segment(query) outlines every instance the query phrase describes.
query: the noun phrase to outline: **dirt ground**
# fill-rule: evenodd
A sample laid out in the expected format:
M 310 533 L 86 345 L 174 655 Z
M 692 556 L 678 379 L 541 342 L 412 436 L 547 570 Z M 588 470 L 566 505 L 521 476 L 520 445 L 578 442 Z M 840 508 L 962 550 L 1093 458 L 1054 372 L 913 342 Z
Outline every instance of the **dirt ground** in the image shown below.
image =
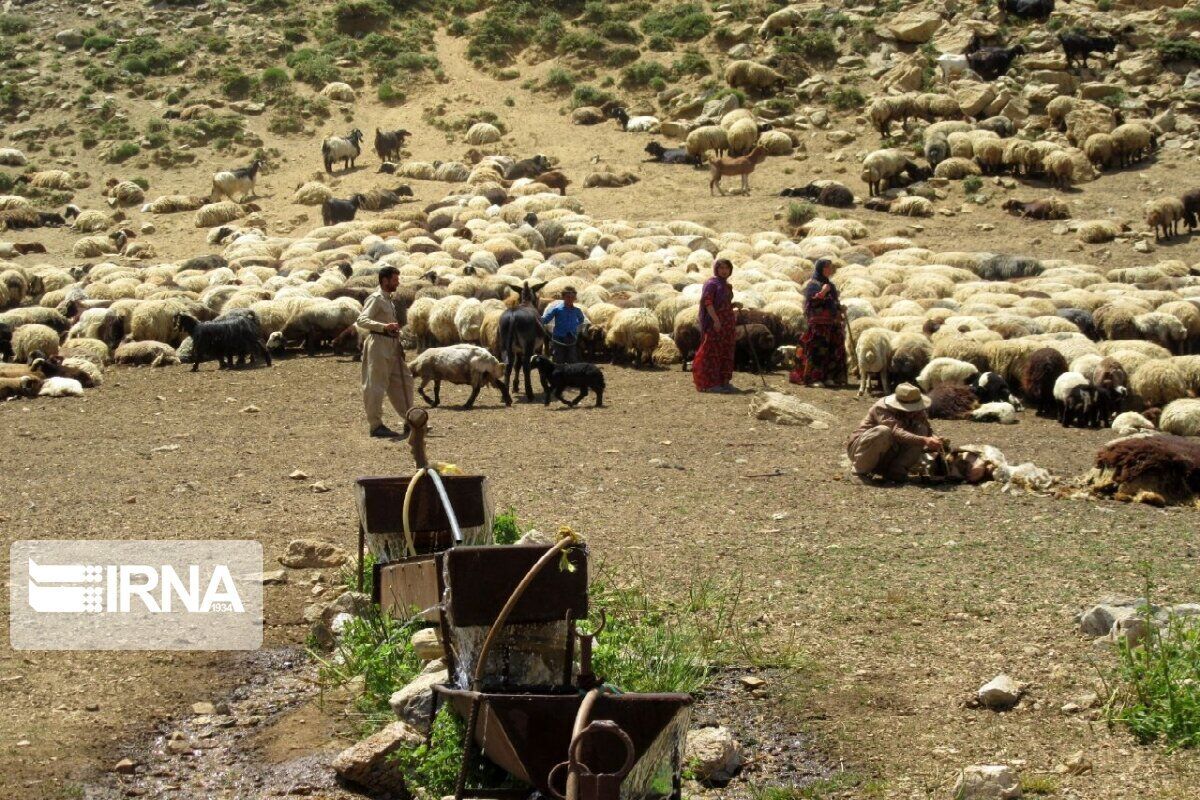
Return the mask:
M 870 488 L 847 479 L 840 461 L 843 440 L 868 406 L 850 391 L 795 390 L 839 418 L 828 432 L 777 426 L 749 418 L 747 398 L 697 395 L 686 373 L 609 368 L 610 409 L 568 409 L 521 404 L 505 410 L 491 394 L 474 411 L 435 410 L 430 455 L 488 475 L 497 507 L 513 505 L 527 524 L 548 530 L 563 522 L 586 534 L 604 566 L 673 594 L 706 577 L 739 583 L 780 641 L 796 645 L 806 664 L 787 691 L 788 710 L 831 759 L 879 783 L 887 797 L 944 794 L 963 764 L 1000 761 L 1021 764 L 1025 772 L 1047 772 L 1081 748 L 1096 766 L 1090 775 L 1059 778 L 1063 790 L 1085 798 L 1191 798 L 1198 777 L 1195 759 L 1142 747 L 1084 715 L 1064 716 L 1059 707 L 1091 690 L 1109 658 L 1075 632 L 1071 614 L 1106 594 L 1137 593 L 1148 561 L 1162 598 L 1195 601 L 1196 512 L 997 493 L 986 489 Z M 294 537 L 316 537 L 353 548 L 356 522 L 351 489 L 353 476 L 403 472 L 410 464 L 406 447 L 367 438 L 357 395 L 357 365 L 334 357 L 289 359 L 270 369 L 234 372 L 139 369 L 113 372 L 104 388 L 76 401 L 15 401 L 0 408 L 9 439 L 0 502 L 5 542 L 20 538 L 253 538 L 272 562 Z M 155 721 L 245 680 L 227 654 L 19 653 L 0 651 L 0 773 L 9 796 L 54 797 L 112 765 Z M 1062 429 L 1027 412 L 1017 426 L 942 423 L 938 431 L 958 442 L 991 442 L 1014 460 L 1031 460 L 1068 479 L 1085 471 L 1106 433 Z M 296 572 L 285 586 L 267 587 L 267 647 L 304 641 L 300 613 L 310 588 Z M 1019 710 L 1001 715 L 963 708 L 964 697 L 1002 670 L 1031 687 Z M 325 494 L 308 488 L 317 479 L 333 487 Z M 451 404 L 465 399 L 457 389 L 446 391 Z M 782 478 L 748 478 L 779 469 Z M 297 468 L 311 480 L 287 478 Z

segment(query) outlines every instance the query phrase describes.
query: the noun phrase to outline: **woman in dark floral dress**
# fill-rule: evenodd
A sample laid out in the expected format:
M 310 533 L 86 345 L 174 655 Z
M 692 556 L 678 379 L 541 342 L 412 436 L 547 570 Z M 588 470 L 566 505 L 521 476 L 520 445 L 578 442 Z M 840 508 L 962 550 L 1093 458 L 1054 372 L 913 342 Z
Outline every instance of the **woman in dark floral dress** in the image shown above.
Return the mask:
M 839 301 L 838 290 L 830 280 L 836 268 L 830 259 L 821 258 L 816 261 L 813 276 L 804 288 L 806 321 L 807 326 L 796 352 L 796 366 L 789 376 L 791 383 L 807 385 L 823 384 L 828 387 L 842 386 L 846 383 L 845 316 Z
M 713 266 L 714 276 L 705 282 L 700 303 L 699 324 L 702 339 L 693 361 L 692 371 L 695 388 L 701 392 L 731 393 L 737 391 L 731 383 L 733 373 L 736 329 L 736 319 L 732 286 L 727 282 L 733 271 L 732 263 L 726 259 L 717 259 Z

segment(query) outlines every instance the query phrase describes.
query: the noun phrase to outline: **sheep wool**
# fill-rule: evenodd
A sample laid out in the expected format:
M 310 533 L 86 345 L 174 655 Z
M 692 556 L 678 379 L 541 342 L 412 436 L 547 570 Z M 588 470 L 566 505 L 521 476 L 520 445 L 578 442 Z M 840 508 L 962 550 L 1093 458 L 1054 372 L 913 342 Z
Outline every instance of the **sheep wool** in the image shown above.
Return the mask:
M 483 122 L 478 122 L 471 126 L 466 135 L 466 139 L 467 143 L 473 146 L 477 146 L 499 142 L 502 137 L 500 130 L 495 126 L 489 123 Z
M 42 324 L 33 323 L 23 325 L 15 330 L 12 335 L 12 346 L 15 361 L 27 363 L 35 352 L 40 352 L 48 358 L 57 355 L 59 351 L 59 333 L 50 327 Z
M 246 212 L 242 206 L 234 202 L 226 200 L 215 203 L 210 203 L 203 206 L 198 210 L 195 216 L 195 227 L 200 228 L 222 225 L 245 216 Z
M 1160 430 L 1166 433 L 1182 436 L 1196 437 L 1200 435 L 1200 399 L 1188 398 L 1182 398 L 1170 402 L 1163 408 L 1159 424 Z
M 83 386 L 78 380 L 56 376 L 44 380 L 38 395 L 44 397 L 74 397 L 83 395 Z

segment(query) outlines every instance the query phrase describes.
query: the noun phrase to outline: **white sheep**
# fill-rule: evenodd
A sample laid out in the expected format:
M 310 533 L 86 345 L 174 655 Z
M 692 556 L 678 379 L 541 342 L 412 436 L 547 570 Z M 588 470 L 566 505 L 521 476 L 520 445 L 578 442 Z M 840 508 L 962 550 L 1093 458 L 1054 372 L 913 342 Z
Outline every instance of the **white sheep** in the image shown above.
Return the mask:
M 1153 432 L 1157 430 L 1154 423 L 1140 413 L 1128 411 L 1115 416 L 1110 427 L 1116 436 L 1126 436 L 1140 433 Z
M 746 154 L 753 149 L 758 140 L 759 134 L 757 125 L 753 119 L 741 118 L 734 121 L 727 130 L 730 153 L 736 155 Z
M 1091 386 L 1091 382 L 1089 378 L 1083 374 L 1069 371 L 1061 374 L 1056 378 L 1053 388 L 1053 396 L 1060 408 L 1065 404 L 1072 390 L 1078 387 L 1087 386 Z
M 947 357 L 939 357 L 931 360 L 921 371 L 917 378 L 917 383 L 923 391 L 927 392 L 944 384 L 960 384 L 965 385 L 980 371 L 978 367 L 971 363 Z
M 42 397 L 70 397 L 83 395 L 83 385 L 77 380 L 59 376 L 54 376 L 44 380 L 38 395 Z
M 108 236 L 93 235 L 79 238 L 72 247 L 72 256 L 78 259 L 84 259 L 95 258 L 103 255 L 114 254 L 118 252 L 118 248 L 113 239 Z
M 433 408 L 440 404 L 440 386 L 442 381 L 473 387 L 471 393 L 462 408 L 470 409 L 484 384 L 491 385 L 500 391 L 506 405 L 511 405 L 511 397 L 503 381 L 504 365 L 485 348 L 470 344 L 458 344 L 445 347 L 429 348 L 409 362 L 408 366 L 414 378 L 421 378 L 417 391 Z M 425 392 L 425 388 L 431 380 L 434 384 L 434 395 L 431 399 Z
M 765 90 L 781 87 L 786 84 L 786 77 L 769 66 L 748 60 L 736 60 L 731 62 L 725 67 L 724 78 L 729 86 L 735 88 L 746 88 L 754 90 Z
M 242 206 L 232 201 L 227 200 L 203 205 L 196 213 L 194 223 L 196 228 L 201 228 L 218 226 L 245 216 L 246 212 Z
M 51 357 L 58 354 L 60 345 L 59 334 L 52 328 L 46 325 L 34 323 L 22 325 L 14 330 L 12 334 L 12 343 L 14 361 L 28 363 L 33 354 L 40 351 L 45 357 Z
M 500 130 L 494 125 L 484 122 L 478 122 L 471 126 L 467 132 L 466 137 L 467 143 L 473 146 L 477 146 L 495 143 L 500 141 L 502 137 Z
M 1173 197 L 1159 197 L 1146 202 L 1144 206 L 1147 226 L 1153 230 L 1156 239 L 1170 239 L 1179 234 L 1180 225 L 1185 219 L 1185 212 L 1183 203 L 1180 199 Z
M 804 23 L 805 19 L 805 12 L 801 7 L 794 5 L 789 5 L 768 15 L 761 24 L 758 30 L 759 37 L 765 39 L 796 27 Z
M 981 422 L 997 422 L 1001 424 L 1017 424 L 1016 409 L 1012 403 L 1001 401 L 982 404 L 971 412 L 970 417 L 972 421 Z
M 121 344 L 114 353 L 114 359 L 118 364 L 129 365 L 146 365 L 154 367 L 178 364 L 179 360 L 173 347 L 162 342 L 161 341 L 131 341 Z
M 103 382 L 103 374 L 100 366 L 89 358 L 79 357 L 67 357 L 62 360 L 61 366 L 66 370 L 77 375 L 77 379 L 86 388 L 99 387 Z
M 1163 432 L 1180 436 L 1200 437 L 1200 399 L 1188 398 L 1183 398 L 1172 401 L 1163 408 L 1160 419 L 1159 428 Z
M 892 148 L 873 151 L 863 159 L 861 179 L 868 184 L 870 194 L 874 196 L 886 189 L 889 181 L 904 171 L 909 163 L 909 159 L 907 153 L 899 149 Z
M 878 375 L 882 390 L 885 395 L 890 391 L 888 376 L 892 357 L 891 332 L 882 328 L 871 328 L 863 333 L 854 345 L 860 381 L 857 395 L 861 397 L 867 393 L 872 375 Z
M 622 310 L 613 317 L 607 330 L 605 342 L 606 346 L 615 353 L 633 353 L 635 365 L 648 362 L 659 343 L 659 332 L 658 321 L 653 311 L 645 308 L 630 308 Z
M 106 214 L 98 210 L 88 209 L 80 212 L 72 221 L 72 228 L 77 231 L 83 233 L 92 233 L 106 229 L 111 223 L 111 218 Z
M 656 117 L 648 115 L 628 117 L 623 127 L 626 132 L 631 132 L 654 133 L 658 131 L 660 127 L 660 122 Z

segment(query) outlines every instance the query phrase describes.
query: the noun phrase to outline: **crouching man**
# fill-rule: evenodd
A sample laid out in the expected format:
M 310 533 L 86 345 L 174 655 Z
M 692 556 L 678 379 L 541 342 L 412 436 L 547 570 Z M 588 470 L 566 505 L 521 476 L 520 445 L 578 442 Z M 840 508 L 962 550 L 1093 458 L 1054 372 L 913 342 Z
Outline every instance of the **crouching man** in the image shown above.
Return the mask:
M 926 453 L 937 453 L 943 450 L 943 440 L 934 435 L 926 412 L 931 402 L 916 386 L 906 383 L 898 386 L 895 392 L 878 401 L 873 405 L 848 442 L 847 451 L 855 475 L 865 481 L 877 475 L 888 481 L 903 482 Z

